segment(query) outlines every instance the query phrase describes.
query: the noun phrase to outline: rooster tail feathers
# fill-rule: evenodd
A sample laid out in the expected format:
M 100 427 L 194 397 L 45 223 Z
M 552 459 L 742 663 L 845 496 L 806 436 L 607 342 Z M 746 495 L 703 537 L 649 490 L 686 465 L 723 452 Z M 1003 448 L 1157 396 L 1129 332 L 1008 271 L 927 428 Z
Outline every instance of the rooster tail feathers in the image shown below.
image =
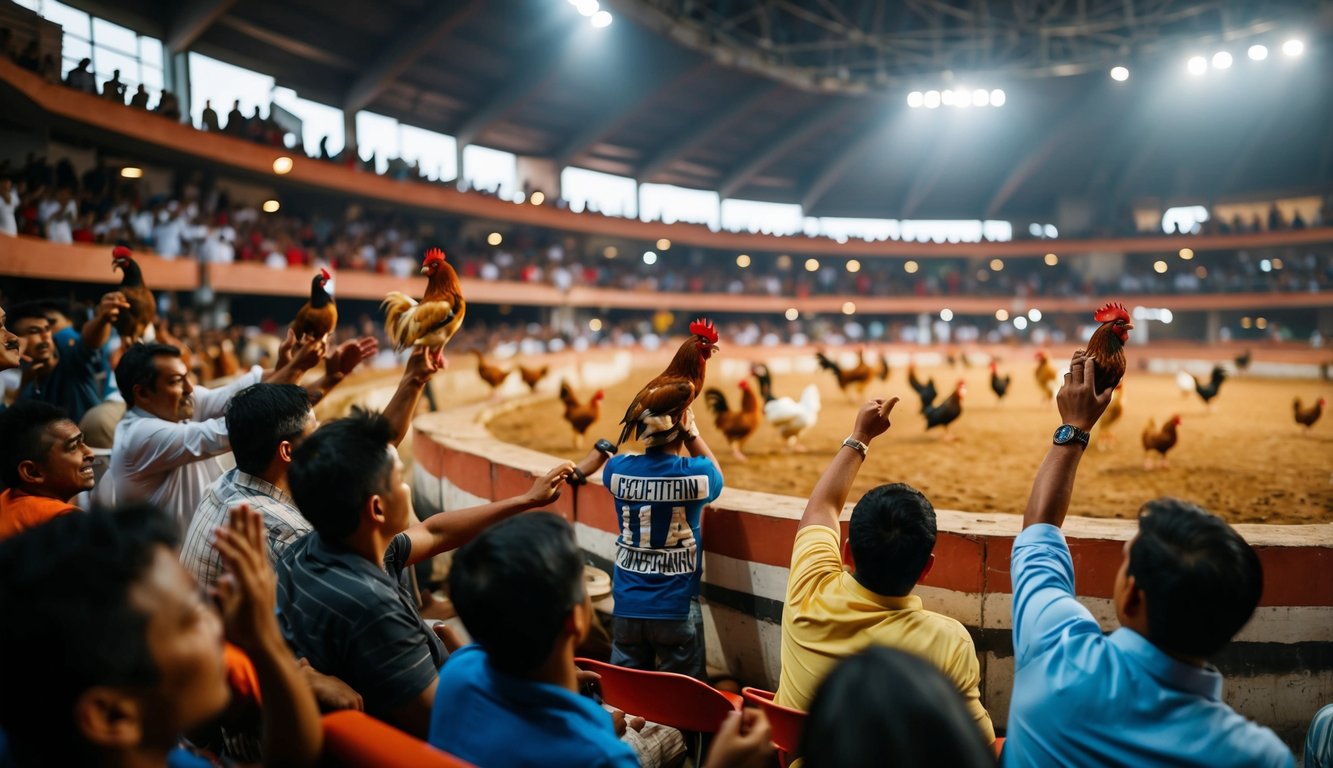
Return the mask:
M 814 384 L 810 384 L 803 390 L 800 401 L 801 406 L 803 410 L 812 415 L 817 414 L 821 408 L 821 399 L 818 387 Z
M 576 404 L 576 399 L 573 391 L 567 381 L 562 380 L 560 388 L 560 399 L 567 405 Z
M 703 393 L 707 405 L 711 412 L 716 415 L 720 415 L 727 412 L 729 408 L 725 395 L 718 388 L 709 388 Z
M 824 369 L 833 371 L 836 373 L 841 371 L 840 366 L 822 352 L 817 352 L 815 353 L 820 365 Z
M 1103 323 L 1119 319 L 1129 322 L 1131 318 L 1125 307 L 1120 302 L 1108 302 L 1096 311 L 1094 318 L 1098 323 Z
M 400 350 L 409 345 L 402 344 L 404 319 L 408 311 L 418 304 L 415 300 L 400 292 L 394 291 L 387 294 L 380 306 L 385 313 L 385 323 L 387 334 L 394 341 L 396 350 Z

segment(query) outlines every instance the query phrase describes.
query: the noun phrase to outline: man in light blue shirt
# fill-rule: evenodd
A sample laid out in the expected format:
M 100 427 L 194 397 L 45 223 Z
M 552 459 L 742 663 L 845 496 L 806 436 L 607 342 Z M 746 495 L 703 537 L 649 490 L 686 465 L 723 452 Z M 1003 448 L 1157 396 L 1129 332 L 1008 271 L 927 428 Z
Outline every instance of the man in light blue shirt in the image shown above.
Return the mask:
M 1056 432 L 1054 444 L 1038 472 L 1011 558 L 1015 678 L 1003 758 L 1006 768 L 1018 766 L 1151 765 L 1198 766 L 1294 766 L 1293 755 L 1272 731 L 1247 720 L 1221 701 L 1222 677 L 1205 659 L 1219 652 L 1251 617 L 1262 590 L 1262 571 L 1255 551 L 1222 520 L 1187 502 L 1165 498 L 1146 503 L 1140 513 L 1138 534 L 1127 543 L 1112 595 L 1120 628 L 1105 636 L 1089 611 L 1075 600 L 1073 561 L 1061 531 L 1087 434 L 1108 405 L 1112 388 L 1096 393 L 1092 360 L 1076 352 L 1056 401 L 1064 424 Z

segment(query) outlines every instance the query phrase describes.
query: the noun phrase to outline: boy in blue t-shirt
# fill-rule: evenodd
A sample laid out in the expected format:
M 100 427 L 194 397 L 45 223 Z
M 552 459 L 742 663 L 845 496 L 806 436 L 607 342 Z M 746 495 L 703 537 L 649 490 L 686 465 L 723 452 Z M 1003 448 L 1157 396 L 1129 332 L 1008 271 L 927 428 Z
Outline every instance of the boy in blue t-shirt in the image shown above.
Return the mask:
M 703 507 L 717 499 L 723 487 L 723 478 L 713 454 L 699 434 L 691 412 L 687 411 L 676 439 L 658 444 L 647 436 L 645 454 L 614 455 L 603 469 L 603 483 L 615 500 L 619 529 L 613 586 L 614 601 L 612 663 L 631 668 L 675 672 L 705 679 L 705 655 L 702 618 L 698 602 L 702 562 L 701 557 L 700 525 Z

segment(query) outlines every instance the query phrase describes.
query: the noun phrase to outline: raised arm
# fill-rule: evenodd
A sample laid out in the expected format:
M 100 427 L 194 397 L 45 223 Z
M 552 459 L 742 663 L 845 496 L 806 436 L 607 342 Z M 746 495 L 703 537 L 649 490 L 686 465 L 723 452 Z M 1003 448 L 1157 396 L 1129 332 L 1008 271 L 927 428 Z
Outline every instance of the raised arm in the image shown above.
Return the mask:
M 103 295 L 93 317 L 83 327 L 81 331 L 83 346 L 89 350 L 98 350 L 109 341 L 111 326 L 118 318 L 121 311 L 127 310 L 130 306 L 121 292 L 113 291 Z
M 860 451 L 845 444 L 839 448 L 832 461 L 815 486 L 798 526 L 798 530 L 815 525 L 820 525 L 840 531 L 839 518 L 853 483 L 865 458 Z M 868 446 L 874 438 L 886 431 L 891 425 L 889 415 L 900 398 L 894 397 L 887 400 L 881 399 L 870 400 L 856 415 L 850 438 Z
M 428 353 L 426 347 L 416 347 L 412 352 L 408 360 L 398 387 L 382 414 L 395 428 L 393 443 L 397 447 L 405 437 L 415 414 L 421 397 L 432 376 L 437 372 L 447 368 L 447 361 L 442 358 L 437 363 L 436 356 Z
M 536 479 L 532 487 L 524 494 L 495 502 L 455 511 L 442 512 L 408 528 L 406 532 L 411 540 L 412 548 L 407 564 L 412 564 L 464 545 L 488 526 L 511 516 L 547 505 L 559 498 L 562 486 L 571 475 L 574 466 L 573 462 L 563 462 Z
M 1067 514 L 1077 471 L 1085 446 L 1076 439 L 1063 444 L 1053 444 L 1036 474 L 1024 516 L 1023 528 L 1039 523 L 1061 527 Z M 1084 431 L 1090 431 L 1110 403 L 1112 388 L 1107 388 L 1101 396 L 1096 395 L 1092 358 L 1086 357 L 1083 350 L 1077 350 L 1071 360 L 1070 369 L 1056 398 L 1057 404 L 1062 421 Z
M 327 393 L 340 383 L 364 361 L 373 358 L 379 351 L 378 342 L 374 337 L 369 336 L 342 343 L 334 348 L 324 360 L 325 368 L 323 376 L 313 383 L 304 385 L 312 405 L 319 402 Z
M 687 409 L 682 417 L 683 424 L 686 428 L 687 433 L 683 442 L 683 446 L 691 457 L 702 457 L 707 459 L 715 465 L 719 466 L 715 456 L 699 432 L 694 417 L 692 409 Z
M 289 329 L 287 339 L 280 348 L 277 365 L 272 371 L 266 371 L 262 379 L 263 383 L 284 384 L 298 384 L 306 372 L 317 365 L 324 357 L 327 346 L 323 340 L 308 337 L 302 340 L 295 341 L 293 332 Z

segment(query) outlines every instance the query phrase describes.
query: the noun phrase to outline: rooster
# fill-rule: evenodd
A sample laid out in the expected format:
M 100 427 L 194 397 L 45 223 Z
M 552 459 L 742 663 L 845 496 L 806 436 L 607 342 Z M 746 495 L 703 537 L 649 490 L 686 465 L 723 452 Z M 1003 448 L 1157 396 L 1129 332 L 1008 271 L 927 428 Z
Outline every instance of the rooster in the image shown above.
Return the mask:
M 123 276 L 119 290 L 129 305 L 129 309 L 122 309 L 115 321 L 115 326 L 125 348 L 138 341 L 153 340 L 155 336 L 144 336 L 153 327 L 157 317 L 155 300 L 152 293 L 145 285 L 140 267 L 133 259 L 129 248 L 119 244 L 113 250 L 113 269 L 119 269 Z
M 479 375 L 491 388 L 493 392 L 500 387 L 512 371 L 503 369 L 487 362 L 482 352 L 476 349 L 469 350 L 477 358 L 477 371 Z
M 549 373 L 549 366 L 544 365 L 539 368 L 528 368 L 520 364 L 517 368 L 523 381 L 529 388 L 534 393 L 540 381 Z
M 564 418 L 574 430 L 574 450 L 581 450 L 586 432 L 601 416 L 601 402 L 604 397 L 604 393 L 601 389 L 594 393 L 586 404 L 580 403 L 573 390 L 566 381 L 561 381 L 560 398 L 564 405 Z
M 1123 413 L 1123 381 L 1116 386 L 1112 394 L 1112 398 L 1106 410 L 1098 423 L 1099 439 L 1098 446 L 1099 450 L 1107 450 L 1113 445 L 1118 444 L 1118 439 L 1111 428 L 1121 417 Z
M 1006 395 L 1012 379 L 1012 374 L 1006 374 L 1002 377 L 999 376 L 996 363 L 993 359 L 990 364 L 990 385 L 998 400 L 1002 400 Z
M 1037 368 L 1035 370 L 1035 378 L 1044 399 L 1049 401 L 1053 398 L 1058 387 L 1057 383 L 1058 375 L 1047 354 L 1044 350 L 1036 351 Z
M 1167 468 L 1166 454 L 1177 442 L 1178 437 L 1177 429 L 1181 422 L 1179 415 L 1173 415 L 1158 431 L 1153 420 L 1149 420 L 1142 434 L 1142 442 L 1145 452 L 1145 469 L 1149 470 L 1153 469 L 1151 453 L 1155 450 L 1160 456 L 1160 461 L 1157 466 L 1161 468 Z
M 464 319 L 466 307 L 457 273 L 446 261 L 445 253 L 440 249 L 435 248 L 428 250 L 419 273 L 428 276 L 427 288 L 420 303 L 397 291 L 388 293 L 381 306 L 386 312 L 386 332 L 393 341 L 396 352 L 414 346 L 422 346 L 432 350 L 436 362 L 443 364 L 443 350 L 460 327 Z
M 937 426 L 943 426 L 947 440 L 952 438 L 948 431 L 948 426 L 962 414 L 962 401 L 966 393 L 964 380 L 959 379 L 952 394 L 938 405 L 927 408 L 924 412 L 927 424 L 927 431 Z
M 1314 424 L 1320 419 L 1324 407 L 1326 403 L 1324 398 L 1319 399 L 1307 409 L 1302 407 L 1302 400 L 1298 397 L 1294 399 L 1293 406 L 1294 415 L 1296 423 L 1303 426 L 1308 433 Z
M 1234 362 L 1237 370 L 1243 372 L 1247 370 L 1252 360 L 1252 350 L 1247 349 L 1242 353 L 1234 358 Z
M 1176 383 L 1183 399 L 1189 397 L 1194 391 L 1196 380 L 1188 371 L 1181 370 L 1176 373 Z
M 1204 402 L 1211 413 L 1214 409 L 1212 401 L 1218 394 L 1222 383 L 1227 377 L 1226 371 L 1219 365 L 1215 365 L 1211 372 L 1209 382 L 1206 386 L 1196 378 L 1191 376 L 1195 391 Z
M 759 400 L 745 379 L 738 383 L 742 393 L 739 410 L 730 410 L 724 393 L 716 388 L 709 388 L 703 393 L 706 403 L 715 416 L 715 426 L 722 432 L 738 461 L 747 461 L 743 450 L 744 444 L 753 434 L 759 425 L 761 414 Z
M 908 378 L 909 384 L 917 394 L 921 401 L 921 407 L 920 412 L 924 413 L 933 405 L 935 400 L 938 396 L 938 392 L 933 377 L 924 384 L 917 378 L 916 371 L 914 363 L 909 363 L 908 372 Z
M 1126 368 L 1126 360 L 1123 348 L 1128 338 L 1128 331 L 1133 329 L 1129 314 L 1122 304 L 1113 302 L 1106 304 L 1095 313 L 1094 319 L 1101 324 L 1093 333 L 1086 346 L 1086 353 L 1094 362 L 1094 391 L 1099 394 L 1116 386 L 1124 375 Z
M 852 389 L 857 390 L 857 396 L 864 397 L 865 390 L 873 375 L 871 370 L 864 360 L 864 350 L 858 352 L 858 364 L 850 369 L 844 369 L 821 351 L 817 351 L 816 356 L 822 369 L 833 372 L 840 388 L 850 400 L 854 399 Z
M 632 436 L 636 439 L 650 438 L 657 444 L 669 443 L 681 436 L 680 418 L 702 390 L 707 361 L 718 351 L 718 334 L 712 322 L 705 319 L 699 319 L 689 325 L 690 335 L 681 345 L 663 373 L 653 379 L 638 392 L 629 405 L 620 423 L 624 425 L 617 444 L 622 444 Z
M 890 375 L 891 371 L 887 353 L 881 351 L 880 356 L 880 367 L 878 374 L 880 381 L 887 381 Z
M 310 296 L 307 302 L 298 312 L 291 326 L 299 341 L 308 337 L 316 339 L 326 339 L 336 326 L 338 312 L 333 299 L 326 289 L 330 276 L 327 270 L 321 268 L 319 273 L 312 278 Z
M 789 397 L 775 398 L 772 393 L 771 377 L 766 366 L 757 364 L 752 367 L 752 374 L 759 383 L 760 394 L 764 401 L 763 412 L 765 420 L 778 430 L 786 443 L 786 450 L 803 452 L 805 448 L 799 443 L 799 437 L 816 424 L 821 407 L 821 400 L 818 387 L 813 384 L 807 385 L 803 391 L 800 400 L 796 401 Z

